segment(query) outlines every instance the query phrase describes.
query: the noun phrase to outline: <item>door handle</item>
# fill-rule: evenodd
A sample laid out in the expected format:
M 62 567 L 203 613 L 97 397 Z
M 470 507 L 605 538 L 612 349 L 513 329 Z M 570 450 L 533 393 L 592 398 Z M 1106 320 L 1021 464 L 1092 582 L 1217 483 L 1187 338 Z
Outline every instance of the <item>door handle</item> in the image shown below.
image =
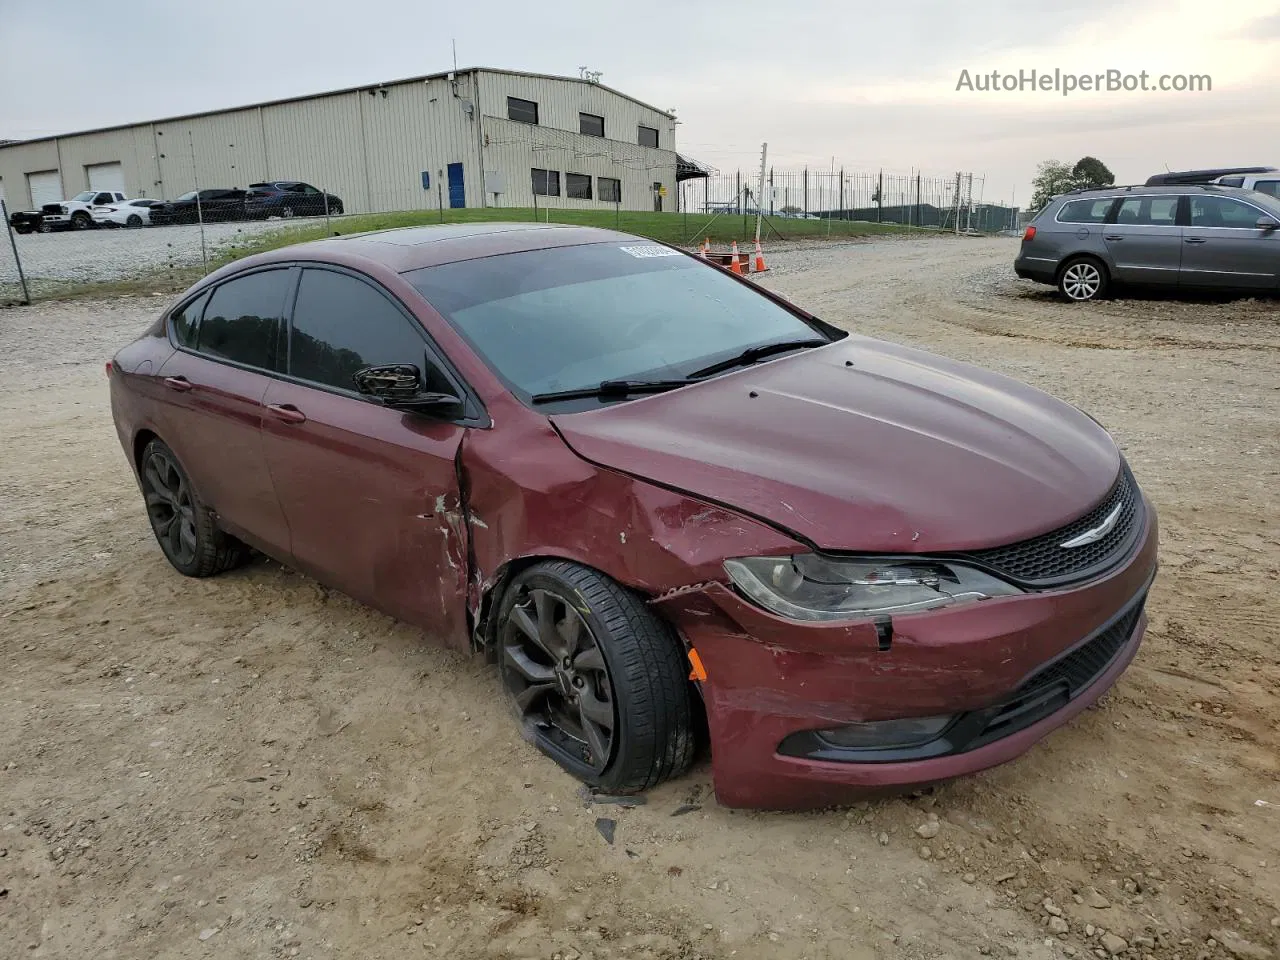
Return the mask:
M 1189 238 L 1184 238 L 1184 242 L 1190 244 L 1202 244 L 1206 242 L 1206 238 L 1188 237 Z
M 1104 239 L 1108 241 L 1119 241 L 1124 239 L 1124 235 L 1105 235 Z
M 178 392 L 186 392 L 191 390 L 193 386 L 184 376 L 173 376 L 164 378 L 163 382 L 166 387 Z
M 291 404 L 271 404 L 266 406 L 266 410 L 275 418 L 286 423 L 301 423 L 306 421 L 306 415 Z

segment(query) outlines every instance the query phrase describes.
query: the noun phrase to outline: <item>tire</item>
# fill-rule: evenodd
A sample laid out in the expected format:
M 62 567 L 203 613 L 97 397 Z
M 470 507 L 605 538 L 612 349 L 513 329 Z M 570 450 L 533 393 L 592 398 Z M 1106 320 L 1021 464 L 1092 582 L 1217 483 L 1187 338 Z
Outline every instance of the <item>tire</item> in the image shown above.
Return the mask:
M 14 227 L 15 232 L 21 235 L 27 235 L 33 233 L 33 227 L 26 225 Z
M 329 205 L 329 214 L 335 216 L 340 216 L 344 214 L 344 210 L 343 206 L 340 202 L 336 202 Z
M 295 215 L 294 207 L 290 206 L 286 206 L 281 209 L 280 214 L 281 218 L 293 218 Z
M 137 214 L 131 214 L 127 217 L 126 226 L 133 228 L 140 228 L 143 224 L 142 218 Z
M 248 561 L 249 551 L 246 546 L 217 527 L 212 514 L 197 496 L 184 470 L 171 449 L 160 440 L 153 440 L 144 448 L 139 473 L 149 522 L 163 553 L 173 567 L 185 576 L 202 578 L 225 572 Z
M 71 216 L 71 226 L 77 230 L 86 230 L 92 227 L 92 219 L 88 214 L 82 211 L 78 211 Z
M 590 786 L 612 794 L 639 793 L 687 770 L 695 749 L 687 666 L 679 638 L 634 594 L 595 570 L 563 560 L 538 563 L 517 575 L 504 592 L 498 608 L 495 634 L 500 678 L 504 692 L 527 738 L 570 773 Z
M 1080 256 L 1068 260 L 1059 272 L 1057 286 L 1061 293 L 1068 299 L 1075 302 L 1084 302 L 1101 299 L 1105 296 L 1109 286 L 1109 279 L 1105 265 L 1094 257 Z
M 47 223 L 42 221 L 36 229 L 42 234 L 46 234 L 51 233 L 53 229 L 51 225 Z

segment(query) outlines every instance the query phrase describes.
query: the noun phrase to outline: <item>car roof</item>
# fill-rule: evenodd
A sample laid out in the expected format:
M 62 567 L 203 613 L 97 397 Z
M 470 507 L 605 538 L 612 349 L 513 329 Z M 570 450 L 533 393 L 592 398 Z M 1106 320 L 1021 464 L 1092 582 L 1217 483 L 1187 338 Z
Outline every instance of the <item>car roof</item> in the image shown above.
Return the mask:
M 398 273 L 441 264 L 511 253 L 612 241 L 651 243 L 643 238 L 607 229 L 556 224 L 489 222 L 416 226 L 341 236 L 292 245 L 239 261 L 231 266 L 295 260 L 315 260 L 343 264 L 375 263 Z
M 1244 188 L 1212 183 L 1205 184 L 1175 184 L 1114 186 L 1093 188 L 1082 188 L 1059 195 L 1058 199 L 1066 201 L 1077 199 L 1105 199 L 1129 195 L 1159 195 L 1166 194 L 1179 195 L 1193 193 L 1218 193 L 1226 195 L 1239 195 L 1250 194 L 1254 192 Z

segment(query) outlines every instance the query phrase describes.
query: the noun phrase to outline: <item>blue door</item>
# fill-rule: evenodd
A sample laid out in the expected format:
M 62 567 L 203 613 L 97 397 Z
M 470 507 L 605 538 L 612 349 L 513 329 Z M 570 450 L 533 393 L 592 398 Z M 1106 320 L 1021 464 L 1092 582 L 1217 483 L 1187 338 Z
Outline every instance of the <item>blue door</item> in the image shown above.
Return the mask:
M 451 208 L 465 208 L 465 192 L 463 168 L 463 163 L 449 163 L 447 169 L 449 196 L 449 204 Z

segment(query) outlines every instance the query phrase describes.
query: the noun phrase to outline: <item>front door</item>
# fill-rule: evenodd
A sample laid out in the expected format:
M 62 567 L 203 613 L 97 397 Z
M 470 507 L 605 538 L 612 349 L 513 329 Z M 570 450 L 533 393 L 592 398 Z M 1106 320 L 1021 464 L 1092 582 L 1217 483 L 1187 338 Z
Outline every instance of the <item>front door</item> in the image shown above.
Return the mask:
M 463 163 L 450 163 L 447 167 L 447 173 L 449 193 L 449 204 L 451 208 L 465 208 L 465 188 L 463 168 Z
M 420 325 L 382 288 L 351 273 L 311 267 L 303 270 L 288 337 L 288 380 L 273 380 L 265 395 L 264 443 L 277 496 L 290 525 L 292 558 L 298 568 L 366 603 L 423 628 L 450 645 L 466 648 L 467 531 L 461 512 L 456 458 L 466 427 L 379 406 L 355 393 L 352 375 L 365 365 L 410 362 L 426 370 L 429 347 Z
M 1275 289 L 1280 278 L 1280 230 L 1265 231 L 1256 227 L 1259 217 L 1271 216 L 1268 212 L 1236 198 L 1209 194 L 1189 196 L 1189 222 L 1184 230 L 1180 282 L 1188 285 L 1244 288 Z
M 156 373 L 156 394 L 162 401 L 156 416 L 159 437 L 177 453 L 202 500 L 218 514 L 220 524 L 233 534 L 279 559 L 288 557 L 290 535 L 267 468 L 262 435 L 263 398 L 277 363 L 278 333 L 286 297 L 292 290 L 292 269 L 272 269 L 236 277 L 172 316 L 173 333 L 179 347 Z
M 1173 285 L 1178 282 L 1180 260 L 1182 253 L 1182 228 L 1178 226 L 1178 197 L 1173 195 L 1126 197 L 1108 218 L 1115 220 L 1102 225 L 1103 236 L 1114 267 L 1114 278 L 1126 282 Z

